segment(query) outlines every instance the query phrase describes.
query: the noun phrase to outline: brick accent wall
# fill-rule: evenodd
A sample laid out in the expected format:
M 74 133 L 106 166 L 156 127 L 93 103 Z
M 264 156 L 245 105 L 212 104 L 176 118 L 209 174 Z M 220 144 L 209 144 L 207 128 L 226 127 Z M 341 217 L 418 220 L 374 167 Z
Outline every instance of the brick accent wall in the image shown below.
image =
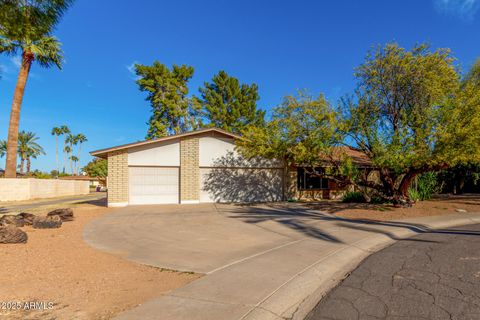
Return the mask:
M 199 201 L 200 197 L 199 188 L 200 181 L 199 162 L 199 137 L 195 138 L 185 138 L 180 141 L 180 201 L 184 202 L 193 201 L 191 202 Z
M 108 153 L 108 202 L 109 206 L 116 203 L 128 203 L 129 192 L 128 190 L 129 184 L 128 157 L 128 153 L 125 149 L 121 151 L 116 151 Z

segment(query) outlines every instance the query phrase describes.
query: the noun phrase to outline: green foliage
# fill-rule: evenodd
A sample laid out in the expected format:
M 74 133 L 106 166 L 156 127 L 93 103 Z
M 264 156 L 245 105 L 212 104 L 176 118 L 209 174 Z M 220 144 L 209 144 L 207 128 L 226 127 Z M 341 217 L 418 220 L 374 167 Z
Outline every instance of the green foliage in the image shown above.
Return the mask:
M 60 19 L 73 2 L 70 0 L 45 0 L 23 1 L 8 0 L 0 2 L 0 53 L 14 54 L 21 53 L 23 58 L 35 60 L 43 67 L 48 67 L 55 65 L 60 69 L 63 59 L 63 53 L 60 48 L 62 44 L 50 34 Z
M 7 141 L 5 140 L 0 140 L 0 157 L 4 157 L 6 155 L 7 149 Z
M 181 133 L 196 127 L 196 124 L 191 114 L 191 100 L 187 97 L 188 91 L 188 82 L 193 75 L 194 71 L 193 67 L 184 65 L 181 66 L 175 65 L 171 69 L 170 69 L 156 60 L 151 66 L 135 64 L 136 75 L 140 78 L 136 81 L 140 90 L 147 93 L 146 100 L 150 102 L 152 113 L 148 123 L 149 125 L 146 138 L 151 139 L 165 136 L 171 134 L 176 134 Z
M 221 71 L 214 76 L 211 83 L 206 82 L 203 88 L 200 88 L 201 97 L 195 99 L 196 107 L 201 118 L 208 123 L 206 125 L 220 128 L 235 133 L 241 133 L 244 128 L 249 125 L 260 126 L 264 124 L 265 111 L 257 109 L 257 102 L 259 99 L 258 88 L 256 84 L 249 85 L 247 84 L 240 84 L 239 80 L 230 76 L 224 71 Z
M 365 197 L 364 196 L 361 192 L 357 192 L 356 191 L 352 192 L 348 192 L 343 196 L 342 201 L 342 202 L 347 203 L 365 203 L 366 201 Z
M 18 137 L 18 154 L 21 160 L 21 164 L 20 169 L 23 174 L 23 165 L 24 161 L 27 161 L 27 173 L 31 172 L 30 171 L 30 163 L 32 158 L 35 159 L 40 155 L 45 155 L 44 149 L 37 142 L 39 138 L 34 132 L 30 132 L 20 131 Z
M 86 165 L 82 170 L 86 172 L 89 176 L 93 177 L 106 178 L 108 175 L 108 163 L 106 159 L 96 158 L 95 158 Z
M 244 131 L 244 137 L 238 143 L 239 150 L 247 157 L 261 156 L 268 158 L 275 158 L 284 160 L 286 165 L 301 164 L 310 167 L 317 167 L 320 163 L 320 155 L 332 156 L 333 147 L 340 143 L 343 137 L 338 129 L 340 124 L 337 122 L 336 113 L 322 95 L 315 98 L 302 91 L 295 96 L 286 96 L 281 105 L 274 109 L 272 120 L 264 126 L 248 126 Z
M 39 170 L 35 170 L 31 172 L 30 175 L 31 176 L 38 179 L 51 179 L 57 176 L 52 176 L 52 175 L 46 172 L 43 172 Z
M 439 187 L 437 181 L 437 172 L 427 172 L 420 175 L 417 179 L 416 186 L 409 188 L 408 192 L 410 200 L 418 201 L 418 200 L 422 201 L 431 199 L 432 195 L 439 191 Z
M 395 44 L 389 44 L 383 48 L 378 48 L 369 54 L 364 62 L 355 72 L 358 83 L 354 96 L 342 99 L 342 114 L 349 136 L 360 149 L 368 155 L 379 169 L 383 184 L 377 186 L 387 196 L 407 196 L 408 187 L 415 176 L 422 173 L 442 169 L 463 161 L 480 158 L 480 141 L 474 133 L 480 130 L 480 89 L 473 76 L 468 77 L 462 82 L 449 51 L 443 49 L 432 51 L 425 45 L 419 45 L 408 51 Z

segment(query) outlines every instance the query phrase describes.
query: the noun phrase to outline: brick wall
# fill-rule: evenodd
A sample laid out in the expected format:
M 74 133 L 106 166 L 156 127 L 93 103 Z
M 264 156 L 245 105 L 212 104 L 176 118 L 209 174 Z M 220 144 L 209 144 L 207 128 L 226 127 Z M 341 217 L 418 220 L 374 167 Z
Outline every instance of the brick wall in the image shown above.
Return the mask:
M 198 138 L 185 138 L 180 141 L 180 202 L 198 202 L 200 197 L 199 190 L 200 179 L 199 172 L 199 139 Z
M 128 192 L 129 181 L 128 162 L 128 153 L 125 149 L 121 151 L 116 151 L 108 153 L 108 202 L 109 206 L 116 205 L 126 204 L 128 200 L 129 193 Z
M 0 201 L 15 201 L 48 198 L 64 196 L 88 194 L 89 192 L 89 181 L 74 181 L 70 180 L 48 179 L 21 178 L 13 179 L 4 179 L 0 179 Z

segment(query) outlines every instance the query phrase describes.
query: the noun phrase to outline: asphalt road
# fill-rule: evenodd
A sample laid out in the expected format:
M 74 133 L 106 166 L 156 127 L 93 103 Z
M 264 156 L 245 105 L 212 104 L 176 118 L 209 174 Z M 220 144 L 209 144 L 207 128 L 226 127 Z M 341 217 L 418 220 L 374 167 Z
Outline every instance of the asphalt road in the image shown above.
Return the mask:
M 385 249 L 369 257 L 338 286 L 323 298 L 312 312 L 306 319 L 310 320 L 331 319 L 353 320 L 358 319 L 433 319 L 437 320 L 448 319 L 480 319 L 480 224 L 450 229 L 450 233 L 430 233 L 417 236 L 407 240 L 400 241 Z

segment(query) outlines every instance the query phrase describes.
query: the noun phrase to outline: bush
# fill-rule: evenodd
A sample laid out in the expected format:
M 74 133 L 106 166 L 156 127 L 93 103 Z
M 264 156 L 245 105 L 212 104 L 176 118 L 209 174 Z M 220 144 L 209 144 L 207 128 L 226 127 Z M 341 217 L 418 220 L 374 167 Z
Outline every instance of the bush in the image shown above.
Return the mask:
M 345 194 L 342 200 L 342 202 L 347 203 L 365 203 L 366 201 L 365 197 L 364 196 L 361 192 L 349 192 Z
M 412 187 L 408 190 L 408 194 L 410 199 L 416 201 L 421 200 L 419 201 L 427 200 L 431 199 L 432 195 L 439 191 L 439 187 L 437 181 L 437 174 L 434 172 L 428 172 L 423 174 L 418 177 L 417 182 L 416 188 Z

